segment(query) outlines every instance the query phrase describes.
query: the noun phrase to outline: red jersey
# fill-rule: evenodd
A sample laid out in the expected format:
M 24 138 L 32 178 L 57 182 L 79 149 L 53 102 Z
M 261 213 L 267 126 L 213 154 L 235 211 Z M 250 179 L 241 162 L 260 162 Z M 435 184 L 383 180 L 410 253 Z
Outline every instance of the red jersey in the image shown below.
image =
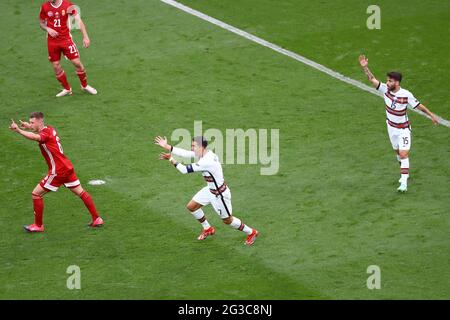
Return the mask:
M 45 126 L 39 133 L 41 139 L 39 142 L 39 146 L 44 157 L 48 165 L 49 169 L 49 174 L 63 175 L 67 172 L 73 170 L 72 162 L 64 155 L 60 140 L 56 131 L 53 127 Z
M 66 0 L 62 0 L 59 6 L 56 6 L 52 3 L 49 0 L 42 4 L 40 14 L 40 20 L 46 20 L 47 26 L 48 27 L 58 32 L 58 36 L 55 38 L 48 36 L 49 40 L 59 41 L 71 39 L 71 36 L 68 24 L 69 15 L 73 15 L 77 14 L 76 9 L 70 1 Z

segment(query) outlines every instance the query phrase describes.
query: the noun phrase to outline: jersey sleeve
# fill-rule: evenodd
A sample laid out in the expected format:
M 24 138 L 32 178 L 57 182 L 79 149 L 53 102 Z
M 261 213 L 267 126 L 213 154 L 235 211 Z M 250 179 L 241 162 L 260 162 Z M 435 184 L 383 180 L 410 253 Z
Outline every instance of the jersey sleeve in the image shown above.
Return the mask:
M 68 3 L 67 14 L 72 15 L 72 16 L 78 14 L 77 9 L 74 5 L 74 4 L 69 1 Z
M 175 147 L 173 147 L 171 151 L 171 153 L 177 156 L 179 156 L 185 158 L 193 158 L 195 157 L 195 153 L 193 151 L 189 151 L 181 148 Z
M 378 87 L 377 86 L 377 90 L 380 92 L 384 94 L 385 93 L 388 91 L 387 86 L 384 82 L 383 84 L 380 80 Z
M 46 12 L 45 11 L 44 6 L 41 6 L 41 8 L 39 16 L 40 20 L 46 20 L 47 18 Z
M 44 143 L 48 141 L 51 135 L 50 134 L 48 131 L 49 130 L 42 130 L 39 134 L 41 140 L 39 141 L 42 143 Z
M 184 165 L 180 163 L 178 163 L 176 167 L 178 171 L 179 171 L 184 174 L 188 173 L 199 172 L 208 171 L 209 166 L 207 162 L 203 158 L 198 161 L 199 162 L 188 164 L 189 165 Z
M 411 107 L 415 109 L 416 108 L 420 105 L 419 99 L 418 101 L 411 92 L 410 94 L 409 92 L 408 97 L 408 103 Z

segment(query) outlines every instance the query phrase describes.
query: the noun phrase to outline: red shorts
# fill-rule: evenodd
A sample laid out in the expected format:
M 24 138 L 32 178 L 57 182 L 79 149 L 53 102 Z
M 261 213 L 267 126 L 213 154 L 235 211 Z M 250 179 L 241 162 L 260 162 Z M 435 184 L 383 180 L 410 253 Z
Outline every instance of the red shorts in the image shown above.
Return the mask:
M 48 45 L 48 59 L 52 62 L 60 61 L 61 52 L 70 60 L 74 59 L 79 58 L 79 53 L 77 48 L 75 44 L 72 39 L 63 40 L 57 41 L 49 39 L 47 43 Z
M 53 174 L 49 173 L 40 183 L 40 186 L 47 190 L 52 191 L 57 191 L 60 186 L 63 185 L 68 188 L 72 188 L 76 187 L 80 185 L 80 182 L 77 177 L 73 169 L 70 171 L 60 174 Z

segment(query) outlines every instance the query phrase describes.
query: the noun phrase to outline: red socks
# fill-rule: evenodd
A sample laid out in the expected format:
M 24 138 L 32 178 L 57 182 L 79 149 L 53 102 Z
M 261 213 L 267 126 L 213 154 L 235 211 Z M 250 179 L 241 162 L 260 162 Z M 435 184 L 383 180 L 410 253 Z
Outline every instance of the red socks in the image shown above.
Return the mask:
M 67 90 L 70 90 L 71 88 L 67 80 L 66 74 L 63 70 L 62 72 L 56 75 L 57 80 L 61 83 L 62 87 Z
M 67 80 L 66 73 L 65 75 L 64 69 L 62 72 L 56 75 L 57 80 L 61 83 L 62 87 L 67 90 L 70 90 L 71 88 Z M 79 79 L 82 87 L 85 88 L 87 85 L 87 78 L 86 71 L 84 70 L 80 71 L 78 71 L 76 72 Z
M 34 194 L 32 194 L 33 205 L 34 209 L 35 223 L 39 227 L 43 225 L 43 220 L 44 202 L 42 197 L 38 195 Z M 84 203 L 86 207 L 89 211 L 92 217 L 93 222 L 94 221 L 99 217 L 94 203 L 91 196 L 90 195 L 87 191 L 83 191 L 80 196 L 81 199 Z
M 87 85 L 87 78 L 86 71 L 84 70 L 80 71 L 77 71 L 77 75 L 79 78 L 81 84 L 84 89 Z
M 83 191 L 80 196 L 81 199 L 84 203 L 86 207 L 89 211 L 92 217 L 93 222 L 94 221 L 98 218 L 98 214 L 94 203 L 91 196 L 90 195 L 87 191 Z
M 38 226 L 42 226 L 43 222 L 43 218 L 44 202 L 42 198 L 43 197 L 37 196 L 39 195 L 32 194 L 33 199 L 33 203 L 35 219 L 35 224 Z

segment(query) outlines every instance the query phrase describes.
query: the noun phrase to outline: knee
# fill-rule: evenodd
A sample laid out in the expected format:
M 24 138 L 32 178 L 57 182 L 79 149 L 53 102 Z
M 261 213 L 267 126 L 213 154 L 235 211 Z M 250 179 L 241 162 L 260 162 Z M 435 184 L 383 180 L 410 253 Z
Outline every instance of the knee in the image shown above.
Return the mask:
M 408 157 L 408 153 L 404 152 L 400 152 L 399 155 L 400 159 L 407 159 Z
M 223 218 L 223 223 L 227 224 L 225 225 L 230 225 L 232 223 L 233 219 L 233 217 L 229 217 L 224 219 Z
M 35 192 L 33 190 L 31 194 L 32 199 L 41 199 L 42 197 L 42 195 Z
M 84 69 L 84 67 L 82 63 L 81 62 L 77 62 L 75 63 L 74 64 L 74 65 L 77 71 L 83 71 Z
M 62 72 L 62 68 L 60 63 L 59 62 L 57 63 L 53 63 L 53 67 L 55 74 L 58 74 Z
M 196 208 L 191 204 L 189 203 L 186 205 L 186 209 L 191 213 L 195 211 L 197 210 L 195 210 Z

